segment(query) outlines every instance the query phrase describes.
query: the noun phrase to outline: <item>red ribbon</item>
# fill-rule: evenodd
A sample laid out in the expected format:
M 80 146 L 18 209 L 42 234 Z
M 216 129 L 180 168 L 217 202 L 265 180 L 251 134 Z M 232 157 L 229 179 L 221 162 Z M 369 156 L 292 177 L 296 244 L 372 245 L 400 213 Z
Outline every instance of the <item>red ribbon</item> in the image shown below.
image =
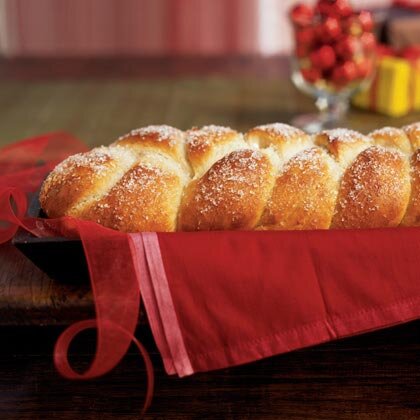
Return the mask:
M 15 234 L 18 228 L 21 224 L 21 219 L 23 219 L 25 215 L 27 207 L 27 201 L 26 194 L 17 188 L 5 188 L 0 190 L 0 244 L 9 241 Z
M 124 356 L 133 341 L 145 362 L 148 384 L 147 392 L 141 415 L 143 415 L 151 403 L 154 385 L 153 367 L 147 352 L 134 335 L 139 315 L 140 297 L 140 289 L 132 259 L 128 235 L 105 228 L 94 223 L 66 217 L 54 220 L 25 217 L 27 209 L 27 193 L 36 191 L 47 173 L 59 162 L 69 155 L 86 150 L 86 146 L 77 139 L 65 133 L 53 133 L 15 143 L 0 150 L 0 244 L 6 242 L 12 238 L 20 226 L 37 236 L 54 236 L 81 237 L 88 264 L 97 318 L 75 323 L 66 329 L 57 340 L 54 352 L 54 360 L 57 370 L 66 378 L 83 380 L 98 377 L 108 372 L 116 366 Z M 76 372 L 70 365 L 68 359 L 68 347 L 77 334 L 89 328 L 97 328 L 97 346 L 94 359 L 89 368 L 83 373 Z M 118 258 L 113 257 L 118 253 Z
M 78 334 L 86 329 L 97 328 L 100 333 L 116 331 L 115 332 L 136 345 L 141 355 L 145 362 L 148 380 L 148 386 L 144 404 L 140 416 L 144 415 L 151 403 L 153 397 L 154 381 L 153 366 L 147 351 L 136 337 L 112 322 L 102 321 L 102 324 L 96 320 L 92 319 L 78 322 L 67 328 L 60 336 L 56 343 L 54 351 L 54 363 L 58 371 L 65 377 L 69 379 L 74 379 L 85 380 L 97 377 L 103 375 L 116 366 L 119 360 L 113 365 L 108 363 L 110 362 L 98 357 L 98 355 L 102 355 L 107 348 L 103 347 L 101 352 L 98 347 L 94 360 L 86 372 L 82 373 L 77 373 L 70 365 L 68 359 L 68 350 L 71 343 Z M 103 343 L 100 339 L 97 341 Z

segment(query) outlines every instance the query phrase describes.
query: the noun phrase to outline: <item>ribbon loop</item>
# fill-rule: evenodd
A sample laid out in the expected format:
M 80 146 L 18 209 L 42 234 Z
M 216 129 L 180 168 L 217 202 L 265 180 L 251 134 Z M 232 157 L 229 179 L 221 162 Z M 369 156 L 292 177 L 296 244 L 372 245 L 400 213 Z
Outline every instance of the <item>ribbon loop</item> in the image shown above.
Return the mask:
M 103 320 L 99 325 L 96 319 L 91 319 L 72 324 L 61 334 L 56 343 L 54 351 L 54 363 L 59 373 L 65 378 L 83 380 L 92 379 L 101 376 L 110 370 L 106 362 L 107 354 L 99 351 L 100 345 L 99 338 L 97 348 L 94 359 L 89 368 L 83 373 L 76 372 L 71 366 L 68 359 L 68 351 L 71 343 L 80 332 L 93 328 L 103 329 L 98 332 L 98 338 L 103 333 L 112 333 L 123 334 L 135 344 L 139 352 L 145 363 L 147 378 L 147 390 L 141 414 L 143 416 L 151 404 L 154 387 L 154 379 L 153 366 L 147 351 L 141 343 L 131 334 L 113 322 Z

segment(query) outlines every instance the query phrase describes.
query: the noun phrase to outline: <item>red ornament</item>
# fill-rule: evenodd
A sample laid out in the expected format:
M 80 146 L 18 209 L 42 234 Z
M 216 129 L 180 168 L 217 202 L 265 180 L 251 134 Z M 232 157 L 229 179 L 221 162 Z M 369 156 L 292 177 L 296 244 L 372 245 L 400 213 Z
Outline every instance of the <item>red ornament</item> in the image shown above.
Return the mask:
M 321 70 L 325 70 L 330 68 L 334 66 L 336 62 L 336 55 L 333 48 L 329 45 L 325 45 L 312 52 L 309 57 L 311 62 L 314 67 Z
M 372 31 L 374 26 L 373 18 L 371 13 L 367 11 L 362 11 L 358 14 L 357 18 L 361 26 L 363 31 L 368 32 Z
M 340 24 L 338 19 L 334 17 L 328 17 L 316 27 L 315 31 L 318 39 L 319 39 L 323 42 L 327 43 L 332 41 L 338 37 L 341 33 L 341 29 Z
M 395 56 L 396 54 L 396 53 L 393 48 L 387 45 L 383 44 L 378 44 L 376 47 L 376 52 L 379 57 L 388 56 Z
M 365 78 L 371 75 L 371 74 L 373 70 L 373 61 L 370 59 L 365 58 L 356 63 L 357 71 L 358 78 L 364 79 Z
M 292 8 L 290 14 L 292 22 L 298 26 L 304 27 L 307 26 L 311 25 L 314 16 L 314 12 L 312 8 L 309 6 L 305 4 L 299 3 Z
M 358 73 L 356 65 L 353 61 L 347 61 L 333 69 L 332 78 L 334 83 L 339 86 L 344 86 L 358 77 Z
M 295 53 L 298 58 L 302 58 L 307 56 L 308 54 L 308 48 L 306 45 L 302 44 L 297 44 L 295 48 Z
M 321 73 L 318 69 L 311 67 L 313 68 L 301 69 L 302 78 L 303 77 L 307 82 L 311 83 L 314 83 L 318 81 L 321 77 Z
M 362 24 L 360 22 L 357 18 L 356 16 L 350 16 L 350 17 L 343 19 L 342 18 L 341 25 L 342 23 L 343 32 L 355 36 L 360 36 L 363 32 Z
M 376 39 L 373 33 L 365 32 L 367 33 L 362 34 L 360 38 L 360 41 L 365 51 L 372 51 L 375 49 L 376 45 Z
M 351 6 L 347 0 L 336 0 L 333 4 L 333 12 L 335 16 L 342 17 L 346 17 L 350 16 L 353 12 L 353 10 Z
M 353 10 L 348 1 L 349 0 L 319 0 L 316 7 L 317 11 L 323 16 L 331 16 L 341 18 L 350 16 L 353 12 Z
M 316 11 L 323 16 L 333 16 L 334 14 L 333 6 L 333 2 L 328 0 L 319 0 L 316 6 Z
M 313 44 L 315 40 L 315 36 L 314 29 L 309 27 L 305 28 L 298 30 L 295 34 L 297 46 L 298 45 L 304 46 L 308 48 Z
M 338 56 L 339 56 L 344 59 L 349 59 L 353 57 L 359 48 L 359 43 L 358 38 L 348 35 L 346 35 L 339 41 L 335 44 L 335 50 Z

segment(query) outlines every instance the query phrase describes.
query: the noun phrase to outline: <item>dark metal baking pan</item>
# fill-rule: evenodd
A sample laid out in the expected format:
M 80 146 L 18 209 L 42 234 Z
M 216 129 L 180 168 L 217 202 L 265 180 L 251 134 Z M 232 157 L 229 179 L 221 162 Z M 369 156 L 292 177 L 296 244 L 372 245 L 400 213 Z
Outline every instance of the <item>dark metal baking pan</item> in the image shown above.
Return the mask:
M 41 238 L 36 237 L 20 227 L 12 241 L 12 244 L 38 267 L 50 277 L 59 281 L 75 283 L 86 282 L 89 278 L 87 265 L 81 240 L 68 239 L 63 237 Z M 30 197 L 28 213 L 29 217 L 46 217 L 40 206 L 38 192 Z

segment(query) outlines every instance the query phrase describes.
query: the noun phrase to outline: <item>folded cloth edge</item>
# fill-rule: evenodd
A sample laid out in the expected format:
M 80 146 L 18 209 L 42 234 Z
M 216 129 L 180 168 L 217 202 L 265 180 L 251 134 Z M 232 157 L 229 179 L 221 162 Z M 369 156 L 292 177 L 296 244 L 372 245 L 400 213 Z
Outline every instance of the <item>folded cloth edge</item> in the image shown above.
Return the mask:
M 169 351 L 174 368 L 179 376 L 185 376 L 194 373 L 184 342 L 171 295 L 162 258 L 157 234 L 153 231 L 139 234 L 130 234 L 131 243 L 140 254 L 144 253 L 147 263 L 147 268 L 143 258 L 134 258 L 134 263 L 140 275 L 139 280 L 141 285 L 146 278 L 147 311 L 150 308 L 150 313 L 148 312 L 149 319 L 156 315 L 156 319 L 150 323 L 156 339 L 164 352 L 163 360 L 167 360 Z M 168 373 L 174 373 L 171 369 L 167 369 L 166 363 L 170 367 L 170 363 L 166 362 L 165 367 Z M 149 290 L 147 288 L 147 280 L 151 278 Z M 152 295 L 152 291 L 156 300 L 157 308 L 154 303 Z M 163 337 L 164 336 L 168 345 L 167 349 Z M 147 269 L 150 271 L 150 277 L 148 276 Z M 139 286 L 144 290 L 144 285 Z M 140 245 L 143 241 L 143 247 Z

